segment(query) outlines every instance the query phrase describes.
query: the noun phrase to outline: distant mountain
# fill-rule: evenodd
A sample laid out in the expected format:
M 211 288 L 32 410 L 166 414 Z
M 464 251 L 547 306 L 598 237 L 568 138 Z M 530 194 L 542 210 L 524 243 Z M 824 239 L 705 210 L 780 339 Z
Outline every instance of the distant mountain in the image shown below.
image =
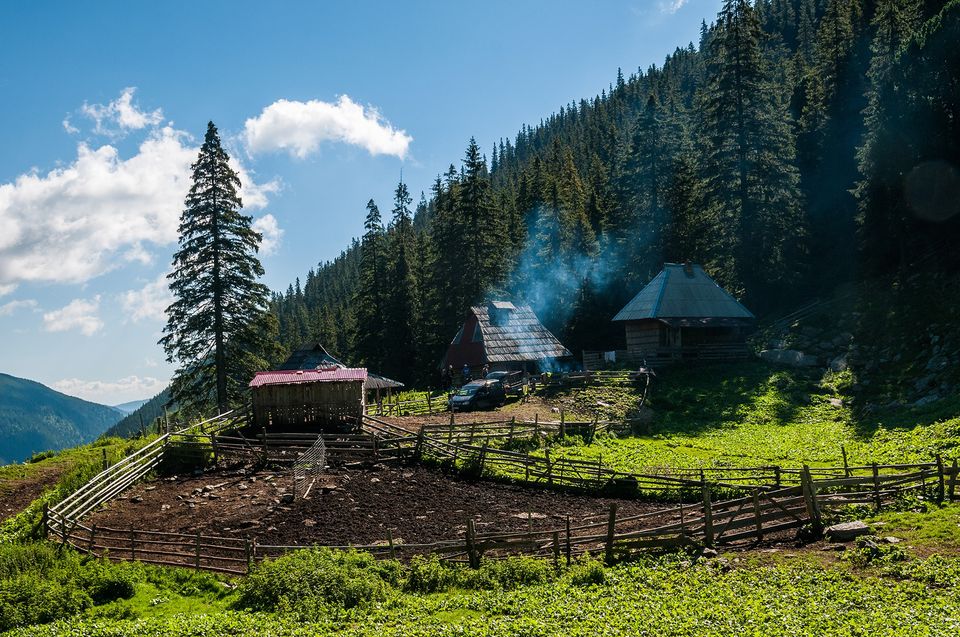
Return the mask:
M 87 401 L 63 394 L 36 382 L 0 373 L 0 464 L 24 461 L 35 452 L 47 450 L 56 450 L 91 442 L 122 418 L 123 414 L 115 408 Z
M 145 401 L 116 423 L 107 431 L 106 435 L 114 436 L 129 437 L 139 433 L 141 429 L 141 421 L 145 430 L 150 431 L 155 427 L 156 419 L 164 416 L 164 406 L 170 402 L 170 391 L 169 387 L 149 400 Z M 168 411 L 172 415 L 175 409 L 168 406 Z
M 150 400 L 148 399 L 139 400 L 131 401 L 117 405 L 115 405 L 112 407 L 120 411 L 125 415 L 132 413 L 145 404 Z

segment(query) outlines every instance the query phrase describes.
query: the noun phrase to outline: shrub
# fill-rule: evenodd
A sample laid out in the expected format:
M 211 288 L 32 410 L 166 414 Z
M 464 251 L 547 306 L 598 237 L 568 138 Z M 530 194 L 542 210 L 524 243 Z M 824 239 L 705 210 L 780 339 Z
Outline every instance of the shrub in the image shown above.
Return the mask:
M 513 556 L 500 560 L 483 560 L 479 569 L 471 569 L 461 566 L 444 564 L 436 554 L 427 558 L 417 555 L 411 562 L 404 588 L 409 591 L 424 593 L 441 592 L 456 588 L 462 589 L 509 590 L 524 585 L 544 583 L 552 578 L 552 568 L 548 561 L 526 556 Z
M 586 554 L 573 563 L 567 571 L 565 577 L 570 584 L 576 586 L 588 586 L 601 584 L 605 582 L 606 572 L 602 561 L 593 558 L 588 554 Z
M 119 599 L 130 599 L 135 593 L 135 583 L 137 579 L 134 565 L 115 565 L 98 561 L 90 561 L 85 566 L 79 578 L 80 584 L 88 593 L 96 604 L 102 604 Z
M 31 456 L 28 460 L 29 463 L 36 463 L 46 459 L 54 457 L 56 454 L 56 452 L 52 450 L 47 450 L 45 451 L 37 452 L 31 455 Z
M 0 631 L 5 631 L 17 627 L 50 622 L 62 618 L 68 617 L 92 606 L 93 601 L 87 593 L 69 583 L 65 584 L 55 581 L 42 579 L 39 575 L 31 573 L 11 579 L 0 581 Z
M 392 591 L 393 584 L 399 581 L 400 565 L 395 562 L 379 562 L 371 555 L 354 551 L 343 552 L 320 548 L 300 551 L 264 563 L 254 570 L 239 586 L 236 607 L 249 610 L 291 612 L 307 619 L 314 619 L 343 610 L 368 607 L 375 603 L 385 601 Z

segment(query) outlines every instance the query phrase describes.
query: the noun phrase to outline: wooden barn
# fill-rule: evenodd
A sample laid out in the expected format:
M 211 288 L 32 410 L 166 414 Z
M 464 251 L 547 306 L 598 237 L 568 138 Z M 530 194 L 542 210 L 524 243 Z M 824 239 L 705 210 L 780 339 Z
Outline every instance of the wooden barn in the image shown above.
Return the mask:
M 313 370 L 318 368 L 331 367 L 347 368 L 347 366 L 328 352 L 319 341 L 308 341 L 292 352 L 285 362 L 279 366 L 278 370 Z M 389 397 L 394 391 L 398 391 L 404 387 L 403 383 L 380 375 L 368 372 L 364 383 L 367 404 L 380 402 L 383 397 Z
M 746 338 L 756 322 L 754 315 L 711 278 L 699 264 L 669 264 L 612 319 L 624 323 L 628 358 L 634 360 L 641 359 L 651 364 L 695 360 L 727 360 L 748 358 Z
M 573 355 L 540 321 L 529 305 L 518 305 L 505 301 L 494 301 L 483 305 L 471 307 L 460 329 L 448 347 L 442 366 L 452 365 L 458 373 L 466 363 L 475 373 L 485 365 L 489 365 L 491 371 L 505 370 L 514 371 L 526 370 L 532 373 L 573 364 Z
M 257 372 L 249 385 L 252 396 L 252 414 L 254 427 L 286 431 L 296 431 L 313 429 L 340 431 L 352 429 L 363 415 L 365 400 L 364 384 L 367 378 L 367 370 L 361 369 L 330 366 L 311 370 L 289 370 Z

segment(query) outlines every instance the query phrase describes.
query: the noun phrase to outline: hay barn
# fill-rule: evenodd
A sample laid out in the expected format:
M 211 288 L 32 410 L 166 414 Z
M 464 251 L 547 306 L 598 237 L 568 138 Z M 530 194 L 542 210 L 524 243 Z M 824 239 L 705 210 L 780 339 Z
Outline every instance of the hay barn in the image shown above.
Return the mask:
M 362 416 L 365 403 L 364 385 L 368 373 L 363 369 L 330 366 L 311 370 L 290 370 L 257 372 L 249 384 L 251 390 L 253 423 L 257 427 L 286 431 L 308 430 L 312 429 L 344 431 L 354 428 Z
M 624 323 L 628 359 L 642 359 L 651 364 L 695 360 L 730 360 L 747 358 L 746 337 L 755 325 L 755 316 L 711 278 L 699 264 L 669 264 L 612 319 Z
M 529 305 L 518 305 L 505 301 L 495 301 L 482 305 L 471 307 L 459 331 L 450 344 L 441 366 L 452 365 L 458 373 L 465 363 L 475 371 L 487 364 L 492 371 L 500 370 L 513 371 L 527 370 L 532 373 L 572 365 L 574 361 L 571 353 L 540 321 Z

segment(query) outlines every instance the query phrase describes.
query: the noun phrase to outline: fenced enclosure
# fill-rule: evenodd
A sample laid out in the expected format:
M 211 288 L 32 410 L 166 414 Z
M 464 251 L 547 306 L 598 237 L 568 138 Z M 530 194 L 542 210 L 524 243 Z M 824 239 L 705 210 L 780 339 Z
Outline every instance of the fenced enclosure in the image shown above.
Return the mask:
M 293 496 L 295 500 L 299 497 L 307 498 L 318 476 L 324 472 L 327 467 L 327 454 L 326 447 L 323 437 L 319 436 L 313 444 L 297 458 L 293 466 Z

